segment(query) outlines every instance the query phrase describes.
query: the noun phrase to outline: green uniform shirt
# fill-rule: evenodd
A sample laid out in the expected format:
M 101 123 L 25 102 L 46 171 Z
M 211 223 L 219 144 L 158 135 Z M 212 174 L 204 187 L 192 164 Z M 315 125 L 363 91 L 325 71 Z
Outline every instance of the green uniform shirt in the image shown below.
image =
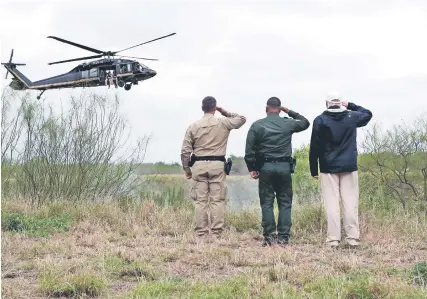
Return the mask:
M 292 147 L 291 140 L 292 134 L 306 130 L 310 124 L 308 120 L 303 116 L 294 111 L 289 110 L 288 115 L 293 118 L 282 117 L 277 113 L 272 113 L 264 118 L 254 122 L 249 129 L 246 141 L 245 159 L 249 172 L 254 170 L 253 164 L 255 161 L 255 152 L 263 153 L 266 158 L 275 158 L 290 157 L 292 154 Z

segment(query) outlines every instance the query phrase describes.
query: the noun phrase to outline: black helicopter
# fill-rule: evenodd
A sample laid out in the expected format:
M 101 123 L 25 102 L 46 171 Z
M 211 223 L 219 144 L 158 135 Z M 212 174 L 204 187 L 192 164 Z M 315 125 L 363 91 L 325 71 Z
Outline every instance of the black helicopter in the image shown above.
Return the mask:
M 152 78 L 157 72 L 134 60 L 122 59 L 122 57 L 149 60 L 158 60 L 156 59 L 144 58 L 128 56 L 121 56 L 117 59 L 113 58 L 117 53 L 176 34 L 172 33 L 119 51 L 103 51 L 72 42 L 58 37 L 52 36 L 47 37 L 96 53 L 97 55 L 90 56 L 66 60 L 48 63 L 49 65 L 82 60 L 105 57 L 88 63 L 83 63 L 77 66 L 67 73 L 62 74 L 52 77 L 34 82 L 31 81 L 18 70 L 15 66 L 21 66 L 26 64 L 12 62 L 13 54 L 12 48 L 10 59 L 8 63 L 2 63 L 7 71 L 6 80 L 9 72 L 14 76 L 9 86 L 15 90 L 23 90 L 27 89 L 38 90 L 42 92 L 37 96 L 37 100 L 46 90 L 53 89 L 84 87 L 110 86 L 111 84 L 116 87 L 124 87 L 125 90 L 130 90 L 132 85 L 137 85 L 139 81 L 143 81 Z

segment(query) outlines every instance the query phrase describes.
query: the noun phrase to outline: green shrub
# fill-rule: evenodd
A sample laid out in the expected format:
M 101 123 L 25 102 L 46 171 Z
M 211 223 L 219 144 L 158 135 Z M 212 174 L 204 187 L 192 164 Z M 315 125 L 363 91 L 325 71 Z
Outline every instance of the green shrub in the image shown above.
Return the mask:
M 2 230 L 20 233 L 23 233 L 29 236 L 46 237 L 53 233 L 58 232 L 63 232 L 68 231 L 71 225 L 72 221 L 72 217 L 68 215 L 47 216 L 37 215 L 25 215 L 17 213 L 2 212 Z
M 54 270 L 49 270 L 41 273 L 39 280 L 39 287 L 41 291 L 49 296 L 58 297 L 80 297 L 86 295 L 92 297 L 102 295 L 107 288 L 107 283 L 105 279 L 96 275 L 90 274 L 82 274 L 66 275 Z
M 427 261 L 422 261 L 424 262 L 418 262 L 417 265 L 416 263 L 412 269 L 412 276 L 414 283 L 423 286 L 427 288 Z

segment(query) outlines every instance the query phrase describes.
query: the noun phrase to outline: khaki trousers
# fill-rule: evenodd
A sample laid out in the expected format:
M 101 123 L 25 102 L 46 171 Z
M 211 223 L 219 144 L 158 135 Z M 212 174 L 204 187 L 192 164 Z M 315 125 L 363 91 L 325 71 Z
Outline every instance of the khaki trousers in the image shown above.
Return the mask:
M 358 245 L 360 236 L 358 213 L 359 190 L 358 183 L 358 171 L 343 173 L 321 173 L 320 175 L 322 199 L 325 206 L 327 221 L 327 237 L 326 242 L 330 244 L 338 244 L 341 240 L 340 204 L 341 200 L 343 215 L 343 222 L 346 235 L 345 241 L 351 245 Z
M 209 234 L 209 213 L 211 217 L 211 228 L 212 234 L 218 236 L 223 232 L 224 222 L 225 201 L 227 192 L 226 179 L 226 175 L 224 171 L 224 163 L 220 161 L 196 161 L 192 168 L 192 174 L 193 184 L 191 190 L 191 197 L 195 203 L 195 231 L 197 236 L 203 236 Z

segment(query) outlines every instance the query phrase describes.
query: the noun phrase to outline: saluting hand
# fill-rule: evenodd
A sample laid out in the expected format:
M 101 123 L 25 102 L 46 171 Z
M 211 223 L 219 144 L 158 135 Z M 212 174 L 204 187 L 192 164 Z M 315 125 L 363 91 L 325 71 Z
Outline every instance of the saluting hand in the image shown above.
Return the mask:
M 290 110 L 286 107 L 282 106 L 281 108 L 281 112 L 282 111 L 286 113 L 290 112 L 288 111 Z
M 219 113 L 223 114 L 225 111 L 222 107 L 218 107 L 217 105 L 216 109 Z
M 348 102 L 347 101 L 343 101 L 342 104 L 344 107 L 348 107 Z

